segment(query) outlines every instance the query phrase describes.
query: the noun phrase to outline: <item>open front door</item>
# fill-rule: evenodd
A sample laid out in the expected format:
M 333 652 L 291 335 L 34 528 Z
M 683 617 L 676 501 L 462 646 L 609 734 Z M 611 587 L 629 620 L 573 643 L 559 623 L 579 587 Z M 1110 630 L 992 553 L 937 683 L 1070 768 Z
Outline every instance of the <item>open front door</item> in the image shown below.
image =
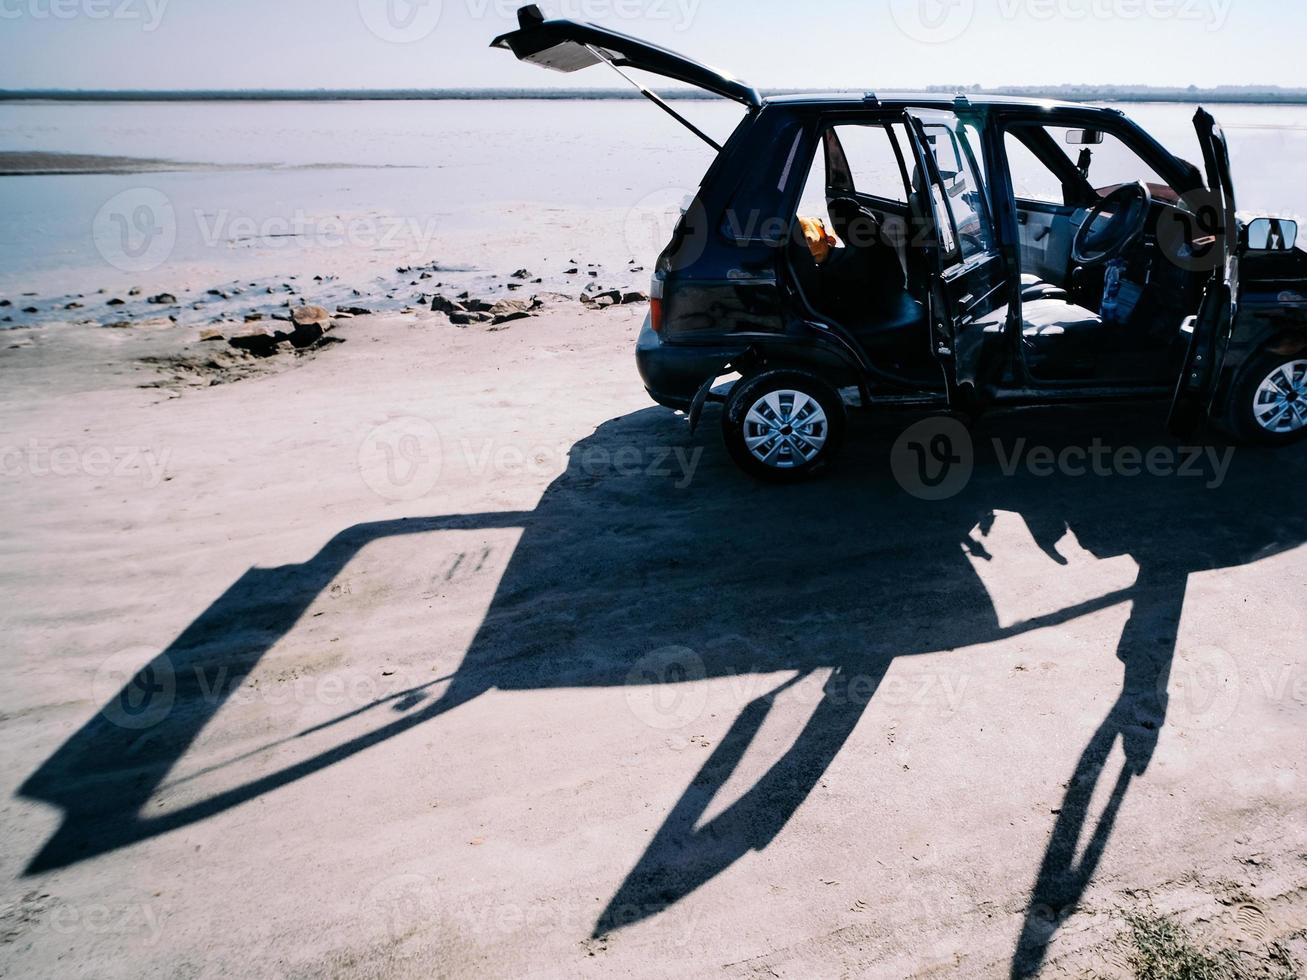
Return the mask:
M 1004 264 L 996 243 L 983 163 L 984 155 L 980 129 L 956 112 L 915 110 L 905 114 L 915 156 L 915 171 L 912 181 L 914 242 L 927 250 L 930 287 L 931 342 L 947 379 L 950 404 L 961 409 L 974 407 L 987 371 L 985 352 L 1002 349 L 1008 291 Z
M 1202 244 L 1209 248 L 1216 268 L 1207 289 L 1198 315 L 1186 321 L 1183 329 L 1188 336 L 1187 352 L 1178 382 L 1168 427 L 1178 437 L 1190 436 L 1207 417 L 1239 304 L 1239 230 L 1236 214 L 1236 202 L 1227 141 L 1215 118 L 1200 108 L 1194 120 L 1205 160 L 1211 197 L 1199 201 L 1198 206 L 1213 211 L 1199 226 L 1216 229 L 1215 240 L 1207 239 Z

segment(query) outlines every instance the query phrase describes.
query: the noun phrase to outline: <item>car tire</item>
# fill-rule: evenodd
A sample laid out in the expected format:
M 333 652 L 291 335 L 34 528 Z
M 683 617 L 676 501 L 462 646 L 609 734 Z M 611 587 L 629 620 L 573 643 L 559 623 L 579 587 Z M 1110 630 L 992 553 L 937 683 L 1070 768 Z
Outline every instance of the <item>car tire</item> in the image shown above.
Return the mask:
M 838 390 L 813 373 L 794 369 L 769 370 L 738 381 L 728 398 L 722 417 L 723 438 L 728 452 L 738 466 L 753 477 L 770 482 L 797 483 L 830 465 L 841 448 L 846 422 L 846 410 Z
M 1266 446 L 1286 446 L 1307 438 L 1307 354 L 1289 355 L 1267 353 L 1252 359 L 1241 373 L 1235 385 L 1229 419 L 1233 434 L 1242 442 Z M 1281 414 L 1285 409 L 1291 417 L 1287 419 Z

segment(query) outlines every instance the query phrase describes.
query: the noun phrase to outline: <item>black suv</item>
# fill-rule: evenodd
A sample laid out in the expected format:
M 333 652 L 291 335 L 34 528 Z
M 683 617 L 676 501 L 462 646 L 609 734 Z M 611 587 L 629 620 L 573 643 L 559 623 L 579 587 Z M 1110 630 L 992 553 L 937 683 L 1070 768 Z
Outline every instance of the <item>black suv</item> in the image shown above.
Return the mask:
M 524 61 L 567 72 L 599 64 L 648 71 L 740 102 L 748 111 L 722 147 L 646 88 L 643 93 L 717 149 L 718 155 L 657 264 L 650 317 L 637 345 L 638 368 L 653 399 L 698 421 L 707 400 L 723 400 L 723 432 L 731 456 L 746 470 L 763 478 L 800 479 L 830 461 L 838 451 L 848 405 L 938 407 L 973 416 L 985 407 L 1169 398 L 1171 431 L 1187 436 L 1207 419 L 1241 440 L 1284 445 L 1307 434 L 1307 254 L 1296 248 L 1297 224 L 1284 219 L 1238 220 L 1226 141 L 1212 116 L 1200 109 L 1195 121 L 1207 173 L 1175 156 L 1117 110 L 1032 100 L 876 94 L 766 98 L 736 79 L 656 46 L 593 25 L 547 19 L 533 6 L 519 10 L 520 29 L 493 42 Z

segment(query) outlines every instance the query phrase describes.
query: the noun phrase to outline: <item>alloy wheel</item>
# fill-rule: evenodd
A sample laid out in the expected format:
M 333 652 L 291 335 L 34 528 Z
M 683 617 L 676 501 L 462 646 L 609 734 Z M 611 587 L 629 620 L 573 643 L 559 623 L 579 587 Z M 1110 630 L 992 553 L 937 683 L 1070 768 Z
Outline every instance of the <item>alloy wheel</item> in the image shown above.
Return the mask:
M 1297 360 L 1277 366 L 1257 389 L 1254 399 L 1253 412 L 1258 423 L 1265 431 L 1278 435 L 1297 433 L 1307 427 L 1307 360 Z
M 746 414 L 744 428 L 745 444 L 752 455 L 767 466 L 779 469 L 792 469 L 811 462 L 821 453 L 829 437 L 829 422 L 826 414 L 817 400 L 799 390 L 785 389 L 767 393 L 757 400 Z

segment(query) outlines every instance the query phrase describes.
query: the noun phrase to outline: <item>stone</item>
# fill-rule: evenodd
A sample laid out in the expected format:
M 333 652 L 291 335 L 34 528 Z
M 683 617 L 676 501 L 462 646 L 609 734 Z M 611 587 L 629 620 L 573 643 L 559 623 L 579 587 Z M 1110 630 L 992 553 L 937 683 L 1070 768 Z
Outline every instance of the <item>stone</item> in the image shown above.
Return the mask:
M 278 331 L 274 337 L 280 342 L 289 342 L 295 349 L 301 349 L 311 346 L 321 340 L 330 328 L 330 321 L 325 324 L 315 321 L 302 324 L 295 324 L 291 331 Z
M 596 305 L 607 307 L 606 306 L 619 305 L 623 300 L 623 296 L 621 292 L 616 290 L 611 290 L 596 294 L 593 298 Z
M 371 315 L 373 311 L 367 308 L 356 306 L 351 306 L 347 307 L 338 307 L 338 313 L 348 314 L 352 316 L 364 316 Z
M 494 317 L 492 321 L 492 326 L 496 326 L 524 319 L 532 318 L 532 314 L 526 311 L 517 311 L 509 313 L 503 314 Z
M 465 326 L 490 322 L 493 318 L 489 313 L 468 311 L 470 312 L 458 312 L 450 314 L 449 317 L 451 323 L 458 326 Z
M 525 269 L 520 269 L 511 274 L 513 279 L 526 280 L 532 278 L 532 273 Z
M 431 311 L 439 313 L 451 314 L 466 312 L 467 308 L 461 303 L 449 299 L 441 294 L 436 294 L 431 301 Z
M 528 309 L 530 305 L 528 301 L 520 300 L 509 300 L 507 299 L 496 302 L 486 311 L 496 316 L 504 315 L 517 312 L 522 312 Z
M 291 309 L 291 321 L 298 326 L 319 325 L 325 330 L 329 328 L 331 316 L 325 308 L 314 305 L 305 305 Z
M 199 338 L 199 342 L 210 342 L 221 341 L 225 339 L 225 335 L 221 329 L 213 328 L 208 328 L 201 331 Z
M 639 291 L 629 291 L 622 294 L 621 301 L 622 305 L 644 303 L 649 301 L 649 297 L 646 293 Z
M 276 354 L 279 340 L 265 329 L 248 331 L 229 338 L 227 342 L 232 348 L 247 352 L 257 357 L 268 357 Z
M 110 307 L 117 307 L 126 305 L 126 301 L 120 298 L 114 297 L 107 301 L 106 305 Z
M 175 305 L 178 299 L 172 294 L 164 292 L 149 298 L 148 303 L 156 305 Z

